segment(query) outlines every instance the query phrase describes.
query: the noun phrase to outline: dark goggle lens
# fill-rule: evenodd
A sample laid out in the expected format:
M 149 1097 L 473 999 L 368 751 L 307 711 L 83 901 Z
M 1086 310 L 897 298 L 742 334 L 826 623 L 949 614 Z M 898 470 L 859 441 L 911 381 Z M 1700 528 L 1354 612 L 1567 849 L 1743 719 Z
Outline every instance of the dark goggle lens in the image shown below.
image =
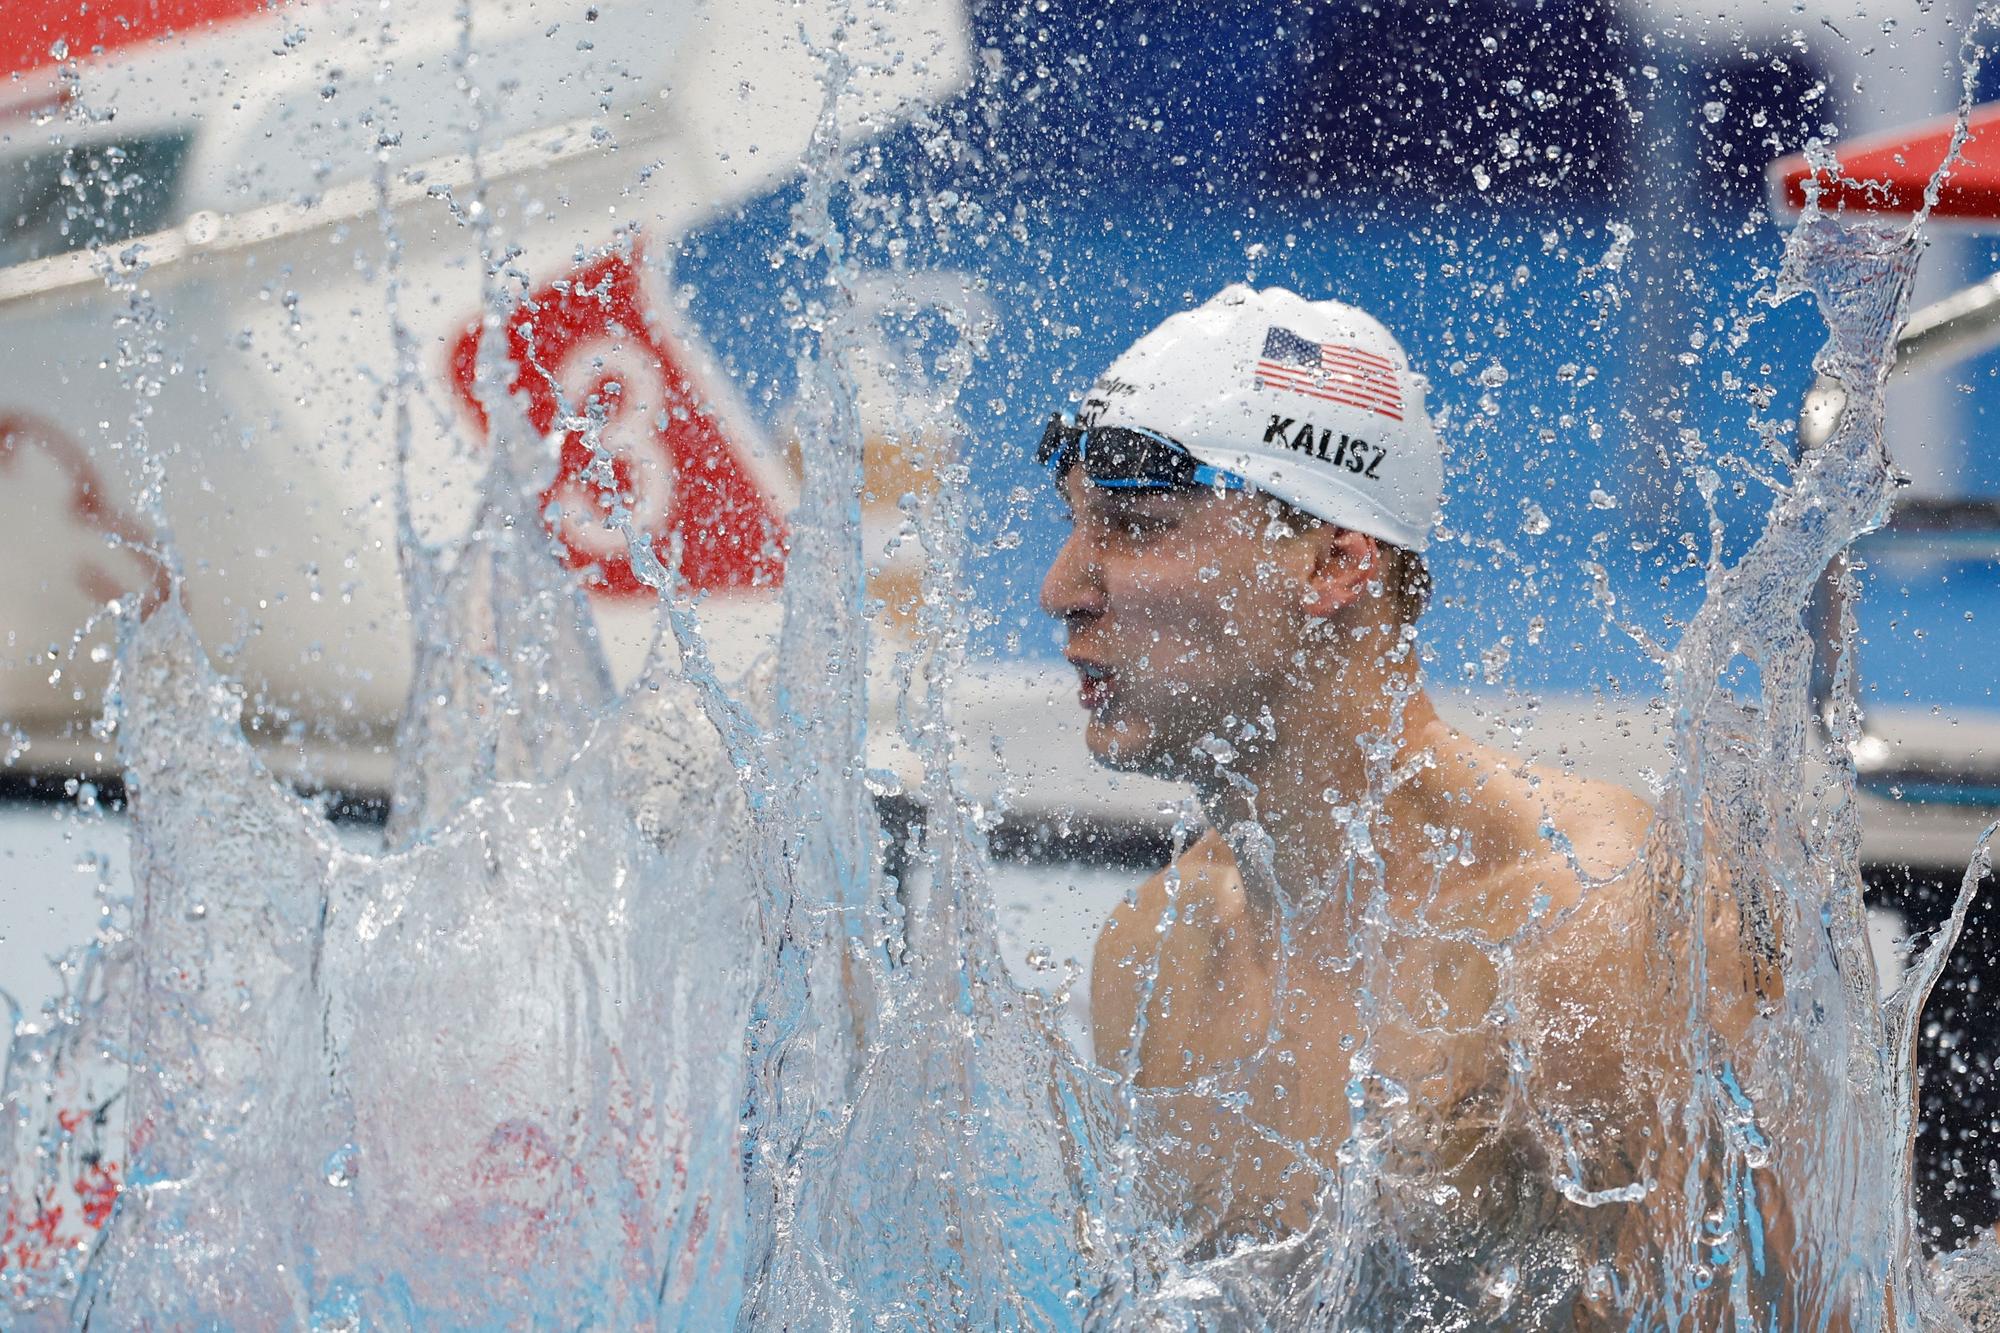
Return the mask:
M 1037 451 L 1037 463 L 1055 467 L 1059 474 L 1080 463 L 1089 482 L 1112 486 L 1172 488 L 1202 484 L 1205 467 L 1173 441 L 1147 431 L 1118 427 L 1094 428 L 1075 426 L 1058 416 L 1050 420 Z

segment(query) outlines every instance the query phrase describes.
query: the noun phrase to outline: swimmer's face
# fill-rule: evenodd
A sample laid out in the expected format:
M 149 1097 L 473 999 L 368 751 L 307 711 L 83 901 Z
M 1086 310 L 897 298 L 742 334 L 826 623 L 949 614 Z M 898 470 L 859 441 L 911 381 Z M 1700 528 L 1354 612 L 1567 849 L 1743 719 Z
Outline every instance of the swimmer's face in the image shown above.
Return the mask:
M 1041 602 L 1067 629 L 1066 655 L 1079 673 L 1079 701 L 1088 712 L 1086 742 L 1099 763 L 1168 777 L 1186 774 L 1197 744 L 1208 734 L 1228 736 L 1227 719 L 1255 720 L 1275 692 L 1297 677 L 1296 657 L 1317 609 L 1306 586 L 1315 568 L 1315 542 L 1273 519 L 1273 503 L 1254 492 L 1120 490 L 1094 486 L 1073 466 L 1061 481 L 1072 530 L 1041 585 Z

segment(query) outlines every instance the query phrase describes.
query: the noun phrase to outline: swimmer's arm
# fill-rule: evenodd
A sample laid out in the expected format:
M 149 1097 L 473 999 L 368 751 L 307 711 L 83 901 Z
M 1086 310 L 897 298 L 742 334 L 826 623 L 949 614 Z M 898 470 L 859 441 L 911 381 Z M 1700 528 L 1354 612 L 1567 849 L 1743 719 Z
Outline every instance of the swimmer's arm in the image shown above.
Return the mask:
M 1678 1205 L 1678 1193 L 1691 1174 L 1723 1171 L 1722 1162 L 1694 1163 L 1679 1136 L 1659 1136 L 1657 1093 L 1684 1097 L 1696 1080 L 1685 1023 L 1661 1024 L 1662 1016 L 1687 1014 L 1685 994 L 1682 956 L 1648 957 L 1660 941 L 1643 906 L 1663 899 L 1652 895 L 1660 880 L 1634 877 L 1627 948 L 1600 946 L 1571 954 L 1570 992 L 1580 976 L 1594 976 L 1601 999 L 1589 1007 L 1599 1027 L 1592 1040 L 1572 1048 L 1569 1068 L 1576 1090 L 1603 1107 L 1623 1106 L 1624 1115 L 1610 1115 L 1591 1156 L 1601 1174 L 1594 1185 L 1651 1180 L 1652 1196 L 1639 1205 L 1614 1205 L 1621 1266 L 1656 1263 L 1685 1249 L 1690 1219 Z M 1744 1052 L 1758 1012 L 1779 998 L 1783 975 L 1752 923 L 1745 923 L 1726 884 L 1706 885 L 1704 934 L 1707 952 L 1707 1024 L 1727 1050 Z M 1759 1167 L 1745 1177 L 1759 1220 L 1755 1249 L 1737 1260 L 1752 1266 L 1751 1286 L 1777 1305 L 1781 1327 L 1850 1328 L 1852 1311 L 1800 1308 L 1798 1210 L 1777 1170 Z M 1727 1069 L 1728 1076 L 1750 1087 L 1757 1081 L 1753 1070 Z M 1619 938 L 1597 922 L 1599 942 Z M 1649 1085 L 1649 1095 L 1634 1100 L 1632 1090 Z M 1554 973 L 1545 979 L 1551 988 L 1563 983 Z M 1685 933 L 1669 933 L 1685 945 Z M 1727 1194 L 1726 1185 L 1708 1194 Z

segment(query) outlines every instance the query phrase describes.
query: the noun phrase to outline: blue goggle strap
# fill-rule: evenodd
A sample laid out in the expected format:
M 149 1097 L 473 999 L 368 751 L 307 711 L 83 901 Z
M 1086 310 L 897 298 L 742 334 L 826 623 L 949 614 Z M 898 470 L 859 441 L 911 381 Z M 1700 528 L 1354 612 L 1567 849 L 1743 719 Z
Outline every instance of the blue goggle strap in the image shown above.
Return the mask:
M 1205 464 L 1199 464 L 1191 474 L 1194 484 L 1223 490 L 1244 491 L 1254 489 L 1250 483 L 1230 472 Z M 1178 488 L 1178 483 L 1144 478 L 1114 479 L 1094 479 L 1085 473 L 1085 484 L 1092 487 L 1108 489 L 1160 490 Z

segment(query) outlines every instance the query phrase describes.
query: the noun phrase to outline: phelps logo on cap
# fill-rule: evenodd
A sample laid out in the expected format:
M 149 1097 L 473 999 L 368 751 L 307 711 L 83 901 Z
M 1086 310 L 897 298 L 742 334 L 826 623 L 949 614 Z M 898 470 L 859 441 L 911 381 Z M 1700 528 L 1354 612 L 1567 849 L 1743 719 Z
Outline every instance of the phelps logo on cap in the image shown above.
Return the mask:
M 1196 309 L 1173 315 L 1119 356 L 1089 390 L 1078 421 L 1092 430 L 1164 437 L 1212 473 L 1223 472 L 1321 519 L 1414 551 L 1423 551 L 1438 511 L 1442 479 L 1442 446 L 1425 407 L 1427 385 L 1395 338 L 1372 316 L 1338 301 L 1308 301 L 1290 290 L 1232 285 Z

